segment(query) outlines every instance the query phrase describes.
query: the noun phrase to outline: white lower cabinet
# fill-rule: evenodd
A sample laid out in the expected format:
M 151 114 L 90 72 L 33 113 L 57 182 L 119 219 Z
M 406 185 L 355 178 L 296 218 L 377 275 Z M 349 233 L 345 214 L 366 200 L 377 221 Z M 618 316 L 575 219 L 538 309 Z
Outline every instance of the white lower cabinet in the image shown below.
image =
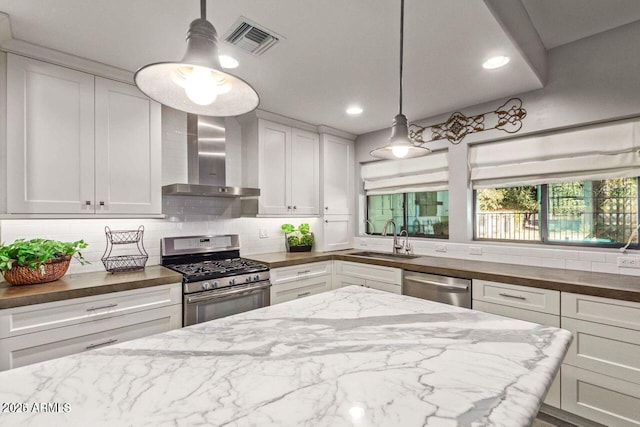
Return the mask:
M 568 365 L 562 365 L 562 409 L 607 426 L 640 426 L 640 385 L 635 383 L 615 378 L 595 372 Z
M 180 305 L 174 305 L 127 315 L 110 318 L 29 334 L 22 335 L 0 340 L 0 370 L 7 370 L 110 345 L 180 328 L 182 320 L 182 311 Z
M 402 289 L 402 270 L 396 268 L 344 261 L 335 261 L 334 289 L 345 286 L 355 285 L 400 294 Z
M 181 283 L 172 284 L 96 296 L 19 307 L 0 311 L 0 370 L 6 370 L 98 348 L 179 328 L 182 324 Z
M 271 305 L 293 300 L 328 291 L 332 289 L 332 261 L 327 261 L 272 269 L 270 272 L 271 277 L 270 300 Z
M 473 300 L 472 309 L 553 327 L 560 327 L 560 292 L 556 291 L 502 283 L 482 280 L 473 280 L 472 289 Z M 557 408 L 561 408 L 561 386 L 562 376 L 559 372 L 550 387 L 544 402 L 549 405 Z
M 609 426 L 640 426 L 640 303 L 569 293 L 562 293 L 562 311 L 561 326 L 571 332 L 574 338 L 569 350 L 562 369 L 562 409 Z

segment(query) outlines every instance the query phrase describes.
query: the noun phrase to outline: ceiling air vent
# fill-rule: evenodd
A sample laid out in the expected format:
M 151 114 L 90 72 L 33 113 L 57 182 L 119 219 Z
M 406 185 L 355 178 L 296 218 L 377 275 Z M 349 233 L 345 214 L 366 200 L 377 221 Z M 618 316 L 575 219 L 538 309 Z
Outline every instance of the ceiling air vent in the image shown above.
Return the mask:
M 273 32 L 252 22 L 244 17 L 241 17 L 231 28 L 224 37 L 225 41 L 253 54 L 257 56 L 261 55 L 278 42 L 281 37 Z

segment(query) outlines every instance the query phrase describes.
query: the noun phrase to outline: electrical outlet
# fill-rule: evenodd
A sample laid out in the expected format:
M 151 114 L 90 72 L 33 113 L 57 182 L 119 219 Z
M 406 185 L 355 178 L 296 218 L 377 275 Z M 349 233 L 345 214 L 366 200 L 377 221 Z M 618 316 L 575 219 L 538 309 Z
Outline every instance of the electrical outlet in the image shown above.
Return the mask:
M 640 258 L 636 257 L 618 257 L 617 259 L 617 263 L 618 267 L 631 268 L 640 269 Z
M 441 252 L 445 253 L 447 252 L 447 248 L 446 245 L 442 244 L 437 244 L 435 247 L 435 251 L 437 252 Z
M 268 238 L 267 230 L 265 229 L 259 229 L 259 238 L 263 239 Z
M 482 247 L 476 246 L 469 246 L 468 249 L 468 254 L 471 255 L 482 255 Z

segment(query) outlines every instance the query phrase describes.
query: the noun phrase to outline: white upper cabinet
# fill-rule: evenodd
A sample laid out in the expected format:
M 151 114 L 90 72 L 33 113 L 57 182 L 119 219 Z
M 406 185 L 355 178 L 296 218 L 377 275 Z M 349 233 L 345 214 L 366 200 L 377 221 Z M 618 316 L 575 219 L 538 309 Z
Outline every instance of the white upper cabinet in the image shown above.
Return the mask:
M 151 214 L 160 213 L 162 209 L 161 190 L 161 105 L 146 97 L 134 86 L 97 77 L 95 81 L 95 149 L 96 156 L 95 169 L 96 173 L 95 192 L 97 206 L 95 211 L 118 214 Z
M 319 138 L 318 134 L 298 129 L 292 128 L 291 171 L 291 201 L 294 214 L 307 215 L 319 215 Z
M 261 193 L 259 200 L 259 215 L 319 215 L 319 138 L 317 134 L 264 120 L 260 119 L 258 124 L 259 158 L 259 184 Z
M 7 68 L 7 209 L 9 213 L 55 213 L 78 214 L 93 213 L 94 189 L 94 77 L 88 74 L 9 54 Z
M 99 214 L 161 214 L 161 134 L 161 107 L 140 93 L 134 86 L 96 77 L 89 74 L 15 55 L 9 53 L 7 70 L 7 212 L 13 214 L 66 214 L 70 215 Z
M 259 124 L 260 178 L 259 214 L 278 214 L 285 215 L 290 213 L 291 209 L 290 179 L 291 135 L 291 128 L 278 124 L 260 120 Z
M 323 213 L 331 215 L 336 214 L 352 214 L 353 196 L 354 150 L 354 142 L 346 139 L 328 134 L 323 134 L 322 138 L 323 160 Z

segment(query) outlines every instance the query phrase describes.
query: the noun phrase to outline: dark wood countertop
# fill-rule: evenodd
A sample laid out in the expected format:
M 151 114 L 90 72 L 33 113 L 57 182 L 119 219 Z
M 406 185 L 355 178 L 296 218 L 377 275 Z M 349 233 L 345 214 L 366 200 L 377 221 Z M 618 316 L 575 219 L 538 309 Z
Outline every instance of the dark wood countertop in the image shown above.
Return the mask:
M 399 268 L 407 270 L 470 279 L 479 279 L 555 290 L 631 301 L 640 302 L 640 277 L 616 274 L 598 273 L 574 270 L 539 267 L 428 256 L 422 256 L 412 259 L 387 260 L 352 255 L 362 250 L 347 250 L 349 251 L 294 253 L 275 253 L 254 255 L 246 257 L 267 264 L 271 269 L 307 263 L 334 260 L 341 260 Z
M 33 285 L 17 286 L 6 283 L 0 284 L 0 309 L 10 308 L 29 305 L 89 296 L 182 282 L 182 275 L 166 268 L 157 265 L 148 267 L 143 270 L 111 274 L 107 272 L 94 272 L 64 275 L 60 280 L 48 283 Z

